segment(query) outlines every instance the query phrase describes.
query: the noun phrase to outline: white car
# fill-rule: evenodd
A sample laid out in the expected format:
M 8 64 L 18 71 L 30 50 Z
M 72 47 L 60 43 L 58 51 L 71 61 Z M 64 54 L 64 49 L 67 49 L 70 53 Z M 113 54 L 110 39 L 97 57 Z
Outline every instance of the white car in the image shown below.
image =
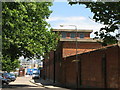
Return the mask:
M 33 79 L 37 78 L 38 80 L 40 78 L 40 74 L 38 73 L 33 73 L 32 78 Z

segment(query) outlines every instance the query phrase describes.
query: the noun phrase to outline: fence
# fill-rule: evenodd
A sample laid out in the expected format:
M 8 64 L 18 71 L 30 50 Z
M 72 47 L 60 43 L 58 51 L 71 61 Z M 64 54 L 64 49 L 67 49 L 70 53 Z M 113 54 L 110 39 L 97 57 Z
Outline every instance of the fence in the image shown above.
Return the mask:
M 46 64 L 44 67 L 45 73 L 44 73 L 46 77 L 45 78 L 49 80 L 53 81 L 53 83 L 57 83 L 65 87 L 76 88 L 86 87 L 99 88 L 120 88 L 120 53 L 120 49 L 118 45 L 114 45 L 112 46 L 106 47 L 101 49 L 95 50 L 87 53 L 79 54 L 78 57 L 79 62 L 74 62 L 72 61 L 76 59 L 76 56 L 72 56 L 64 58 L 57 58 L 57 55 L 59 55 L 55 52 L 51 60 L 45 61 L 45 65 Z

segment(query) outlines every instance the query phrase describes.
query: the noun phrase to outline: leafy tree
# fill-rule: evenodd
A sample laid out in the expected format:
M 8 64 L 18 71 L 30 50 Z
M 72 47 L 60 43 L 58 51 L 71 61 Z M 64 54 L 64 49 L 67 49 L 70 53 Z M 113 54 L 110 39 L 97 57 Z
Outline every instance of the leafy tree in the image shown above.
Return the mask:
M 35 56 L 38 58 L 41 56 L 43 56 L 47 53 L 52 49 L 54 49 L 57 42 L 55 39 L 58 36 L 49 30 L 47 29 L 51 27 L 50 26 L 46 21 L 46 19 L 48 19 L 50 14 L 53 12 L 49 10 L 49 7 L 53 4 L 50 2 L 11 2 L 3 2 L 2 5 L 2 42 L 3 48 L 2 46 L 3 63 L 3 69 L 6 70 L 8 69 L 4 67 L 7 67 L 14 66 L 14 62 L 19 63 L 15 60 L 17 59 L 21 56 L 32 58 Z M 12 69 L 16 68 L 17 66 L 16 67 L 12 67 Z M 8 64 L 9 63 L 11 64 Z
M 20 66 L 20 62 L 19 61 L 15 59 L 15 60 L 11 62 L 11 58 L 7 56 L 3 58 L 2 63 L 2 70 L 5 71 L 10 72 L 11 71 L 15 71 L 17 67 L 18 69 Z
M 120 25 L 120 1 L 118 2 L 79 2 L 79 0 L 77 1 L 72 2 L 72 0 L 68 0 L 70 1 L 69 4 L 82 4 L 86 5 L 86 8 L 90 8 L 91 12 L 93 12 L 94 13 L 93 20 L 95 20 L 95 22 L 99 22 L 107 26 L 104 26 L 106 27 L 101 28 L 99 32 L 95 32 L 97 39 L 98 37 L 99 36 L 102 40 L 103 38 L 103 43 L 104 45 L 116 43 L 117 41 L 116 37 L 119 37 L 119 34 L 116 34 L 116 36 L 113 36 L 111 33 L 111 32 L 114 33 L 116 29 L 117 30 L 119 29 L 118 25 Z

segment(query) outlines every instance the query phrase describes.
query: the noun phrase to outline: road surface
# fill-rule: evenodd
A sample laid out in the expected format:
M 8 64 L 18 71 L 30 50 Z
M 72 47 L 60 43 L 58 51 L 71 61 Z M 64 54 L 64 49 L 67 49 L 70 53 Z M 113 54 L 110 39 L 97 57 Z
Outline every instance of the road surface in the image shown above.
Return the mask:
M 29 76 L 25 77 L 17 77 L 15 81 L 8 84 L 10 85 L 6 86 L 3 86 L 2 90 L 35 90 L 39 89 L 40 90 L 40 88 L 42 89 L 41 90 L 45 87 L 41 87 L 40 87 L 30 82 L 29 80 L 33 79 L 30 77 L 32 76 Z
M 31 76 L 26 76 L 26 77 L 17 77 L 16 80 L 14 82 L 12 82 L 8 86 L 5 86 L 2 88 L 2 90 L 46 90 L 47 89 L 47 90 L 50 89 L 50 90 L 56 90 L 57 89 L 57 90 L 68 90 L 68 89 L 63 89 L 63 88 L 46 88 L 46 87 L 38 86 L 38 85 L 36 85 L 30 82 L 31 79 L 33 78 Z M 70 89 L 69 89 L 70 90 Z

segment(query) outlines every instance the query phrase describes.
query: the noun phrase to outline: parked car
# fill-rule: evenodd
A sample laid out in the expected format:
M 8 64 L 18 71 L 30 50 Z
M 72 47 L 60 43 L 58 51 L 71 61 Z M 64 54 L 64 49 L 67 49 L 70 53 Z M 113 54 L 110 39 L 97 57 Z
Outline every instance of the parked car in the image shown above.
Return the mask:
M 37 73 L 33 73 L 32 78 L 33 79 L 37 78 L 38 80 L 40 77 L 40 76 L 38 72 Z
M 15 74 L 11 73 L 7 73 L 11 75 L 11 77 L 16 78 Z
M 0 77 L 0 81 L 1 85 L 8 85 L 10 81 L 9 79 L 4 79 L 1 75 Z
M 14 75 L 10 73 L 3 73 L 3 77 L 6 79 L 10 79 L 10 81 L 15 81 L 16 79 L 15 75 Z

